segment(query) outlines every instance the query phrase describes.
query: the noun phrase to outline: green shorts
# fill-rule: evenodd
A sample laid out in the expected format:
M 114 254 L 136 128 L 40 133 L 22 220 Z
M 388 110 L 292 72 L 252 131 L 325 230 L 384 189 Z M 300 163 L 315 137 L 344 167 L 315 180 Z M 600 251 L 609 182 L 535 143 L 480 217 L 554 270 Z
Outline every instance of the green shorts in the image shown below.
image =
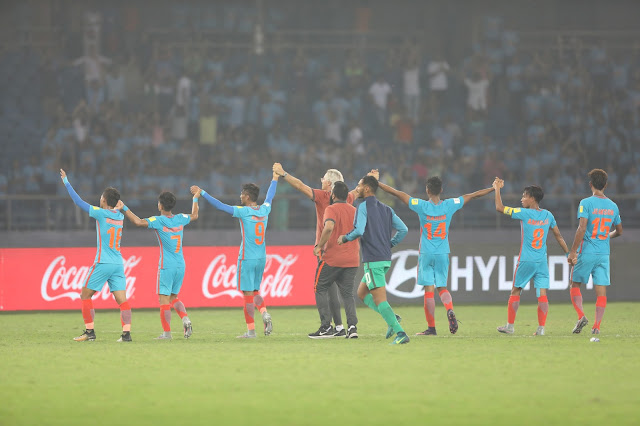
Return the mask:
M 364 270 L 364 275 L 361 282 L 365 283 L 370 291 L 377 288 L 386 286 L 386 274 L 389 269 L 391 265 L 391 261 L 378 261 L 376 262 L 367 262 L 363 264 Z

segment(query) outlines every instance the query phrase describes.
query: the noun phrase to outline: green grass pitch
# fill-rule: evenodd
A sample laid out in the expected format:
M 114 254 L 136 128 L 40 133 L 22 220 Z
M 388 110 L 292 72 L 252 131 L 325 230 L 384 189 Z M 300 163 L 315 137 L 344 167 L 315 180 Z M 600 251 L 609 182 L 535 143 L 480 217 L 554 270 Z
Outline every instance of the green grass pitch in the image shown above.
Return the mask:
M 640 379 L 640 304 L 608 303 L 599 343 L 590 343 L 589 325 L 580 336 L 570 334 L 576 318 L 570 303 L 551 304 L 546 336 L 532 337 L 537 325 L 536 306 L 528 303 L 519 307 L 515 336 L 500 335 L 494 328 L 506 322 L 506 300 L 504 306 L 456 306 L 461 328 L 455 336 L 449 334 L 443 307 L 436 306 L 438 337 L 412 336 L 426 327 L 423 310 L 418 306 L 395 306 L 412 341 L 408 345 L 390 346 L 384 336 L 387 327 L 379 316 L 362 305 L 358 307 L 360 339 L 310 340 L 306 335 L 319 326 L 315 308 L 272 308 L 274 334 L 249 341 L 234 338 L 245 330 L 242 309 L 190 309 L 194 332 L 190 340 L 183 339 L 180 319 L 173 314 L 174 341 L 153 341 L 161 331 L 158 311 L 133 311 L 133 343 L 115 343 L 120 334 L 118 311 L 96 312 L 97 341 L 78 343 L 71 340 L 83 330 L 81 312 L 0 314 L 0 425 L 147 425 L 340 425 L 503 424 L 507 425 L 538 424 L 638 424 Z M 594 304 L 584 304 L 589 318 L 593 321 Z

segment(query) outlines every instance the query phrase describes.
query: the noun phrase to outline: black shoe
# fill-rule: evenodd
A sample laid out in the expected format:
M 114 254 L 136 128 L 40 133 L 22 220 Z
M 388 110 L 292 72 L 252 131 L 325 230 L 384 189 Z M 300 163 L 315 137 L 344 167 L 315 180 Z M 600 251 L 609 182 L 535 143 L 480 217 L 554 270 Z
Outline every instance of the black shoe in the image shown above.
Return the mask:
M 350 325 L 346 333 L 345 338 L 352 339 L 356 339 L 358 338 L 357 327 L 354 325 L 351 326 Z
M 132 340 L 131 336 L 129 331 L 125 331 L 127 332 L 123 332 L 120 338 L 120 339 L 117 340 L 117 342 L 131 342 Z
M 343 327 L 340 331 L 336 330 L 334 336 L 337 337 L 346 337 L 347 335 L 347 333 L 345 329 Z
M 331 326 L 330 325 L 326 327 L 321 327 L 315 332 L 308 335 L 309 338 L 316 339 L 334 338 L 336 333 L 335 329 Z
M 454 311 L 450 308 L 447 313 L 447 317 L 448 319 L 450 332 L 451 334 L 455 334 L 457 332 L 458 328 L 458 322 L 455 315 Z
M 75 341 L 95 341 L 96 339 L 95 331 L 92 329 L 85 329 L 85 330 L 82 335 L 79 336 L 74 338 Z
M 434 327 L 427 327 L 429 328 L 424 331 L 415 334 L 418 335 L 437 335 L 436 328 Z

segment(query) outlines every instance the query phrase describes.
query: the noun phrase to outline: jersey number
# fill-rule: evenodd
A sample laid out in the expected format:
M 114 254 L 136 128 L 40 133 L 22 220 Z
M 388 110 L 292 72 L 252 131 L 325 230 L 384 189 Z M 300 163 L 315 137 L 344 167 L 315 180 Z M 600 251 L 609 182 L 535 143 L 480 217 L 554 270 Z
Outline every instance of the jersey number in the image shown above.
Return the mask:
M 177 240 L 177 245 L 175 251 L 175 253 L 178 253 L 180 251 L 181 245 L 181 239 L 180 235 L 175 235 L 170 237 L 173 241 L 173 239 Z
M 263 222 L 257 222 L 255 226 L 255 236 L 256 234 L 255 243 L 258 245 L 262 245 L 264 242 L 264 233 L 265 227 Z
M 607 240 L 610 227 L 609 223 L 613 220 L 606 218 L 596 218 L 592 221 L 593 231 L 591 239 L 595 239 L 598 238 L 602 240 Z
M 122 228 L 116 228 L 110 227 L 107 232 L 110 236 L 109 245 L 110 248 L 115 250 L 120 251 L 120 242 L 121 238 Z
M 540 228 L 536 229 L 535 229 L 533 233 L 533 238 L 534 236 L 531 246 L 535 249 L 539 249 L 543 246 L 544 229 Z
M 432 223 L 427 223 L 423 226 L 426 228 L 427 232 L 427 239 L 430 240 L 434 237 L 442 239 L 446 239 L 446 222 L 441 222 L 437 227 L 435 231 L 436 232 L 432 234 Z

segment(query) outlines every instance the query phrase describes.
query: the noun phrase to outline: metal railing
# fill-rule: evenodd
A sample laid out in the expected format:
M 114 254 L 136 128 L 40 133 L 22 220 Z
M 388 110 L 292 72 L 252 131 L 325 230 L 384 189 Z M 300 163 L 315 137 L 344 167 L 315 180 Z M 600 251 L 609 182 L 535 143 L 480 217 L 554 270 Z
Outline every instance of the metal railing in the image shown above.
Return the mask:
M 63 196 L 9 195 L 0 197 L 0 231 L 61 231 L 93 228 L 93 222 L 86 213 L 77 208 L 69 198 Z M 274 201 L 269 223 L 270 229 L 284 230 L 293 229 L 313 229 L 316 225 L 314 204 L 302 195 L 294 193 L 276 195 Z M 497 229 L 518 227 L 518 222 L 495 212 L 493 201 L 493 197 L 490 195 L 482 199 L 472 201 L 454 216 L 452 223 L 456 228 L 470 228 Z M 560 228 L 565 229 L 577 227 L 576 211 L 580 200 L 587 195 L 563 196 L 546 195 L 541 205 L 552 212 Z M 206 202 L 200 202 L 201 217 L 194 227 L 201 229 L 228 229 L 236 226 L 236 220 L 229 215 L 215 209 Z M 625 226 L 636 228 L 640 227 L 640 194 L 622 194 L 611 197 L 619 205 Z M 127 198 L 127 204 L 140 217 L 157 215 L 157 197 L 142 197 L 134 200 Z M 417 215 L 396 200 L 392 206 L 398 215 L 411 229 L 419 226 Z M 191 198 L 180 198 L 173 211 L 189 213 L 191 209 Z M 520 206 L 520 194 L 503 194 L 504 205 Z M 237 195 L 221 196 L 221 201 L 233 205 L 238 203 Z M 98 196 L 84 198 L 97 204 Z

